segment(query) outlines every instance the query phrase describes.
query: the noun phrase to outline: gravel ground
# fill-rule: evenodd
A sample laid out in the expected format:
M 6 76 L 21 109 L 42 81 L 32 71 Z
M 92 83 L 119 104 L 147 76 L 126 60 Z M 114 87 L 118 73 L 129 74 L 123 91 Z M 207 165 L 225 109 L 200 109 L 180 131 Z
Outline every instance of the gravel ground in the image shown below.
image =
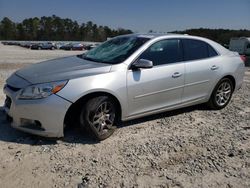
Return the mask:
M 61 139 L 48 139 L 30 135 L 12 129 L 5 120 L 4 114 L 0 110 L 0 183 L 1 187 L 83 187 L 191 187 L 218 187 L 229 188 L 250 187 L 250 70 L 248 67 L 242 89 L 235 93 L 231 102 L 225 109 L 218 111 L 211 111 L 201 105 L 164 113 L 124 123 L 111 138 L 101 142 L 95 142 L 86 134 L 81 133 L 78 127 L 74 127 L 66 131 L 65 137 Z M 0 46 L 0 87 L 2 87 L 5 79 L 16 69 L 31 63 L 35 63 L 47 59 L 75 54 L 80 52 L 50 51 L 33 51 L 12 46 Z M 3 100 L 3 94 L 0 92 L 0 105 Z

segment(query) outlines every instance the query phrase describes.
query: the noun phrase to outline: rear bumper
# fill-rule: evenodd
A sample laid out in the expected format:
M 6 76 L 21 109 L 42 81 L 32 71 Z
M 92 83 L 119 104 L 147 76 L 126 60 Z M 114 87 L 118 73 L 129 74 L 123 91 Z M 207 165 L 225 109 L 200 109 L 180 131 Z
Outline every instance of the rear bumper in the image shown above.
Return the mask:
M 16 99 L 18 92 L 14 92 L 7 88 L 4 88 L 4 92 L 11 100 L 11 104 L 5 104 L 4 110 L 10 118 L 11 122 L 11 126 L 19 130 L 33 134 L 48 137 L 63 137 L 64 123 L 64 118 L 67 111 L 71 104 L 71 103 L 67 101 L 56 95 L 52 95 L 44 99 L 30 100 L 20 100 Z
M 236 80 L 235 91 L 239 90 L 241 87 L 242 87 L 245 74 L 246 69 L 244 65 L 242 63 L 242 65 L 237 71 L 236 76 Z

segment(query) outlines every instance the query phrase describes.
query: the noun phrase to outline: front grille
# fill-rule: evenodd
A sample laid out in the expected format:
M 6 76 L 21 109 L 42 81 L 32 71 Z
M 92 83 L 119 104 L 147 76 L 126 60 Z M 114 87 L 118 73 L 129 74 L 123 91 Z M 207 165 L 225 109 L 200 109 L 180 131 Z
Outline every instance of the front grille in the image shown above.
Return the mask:
M 10 97 L 6 96 L 5 103 L 5 105 L 4 106 L 8 108 L 9 109 L 10 109 L 12 101 Z
M 21 88 L 19 88 L 13 87 L 7 84 L 6 87 L 11 90 L 15 92 L 19 91 Z

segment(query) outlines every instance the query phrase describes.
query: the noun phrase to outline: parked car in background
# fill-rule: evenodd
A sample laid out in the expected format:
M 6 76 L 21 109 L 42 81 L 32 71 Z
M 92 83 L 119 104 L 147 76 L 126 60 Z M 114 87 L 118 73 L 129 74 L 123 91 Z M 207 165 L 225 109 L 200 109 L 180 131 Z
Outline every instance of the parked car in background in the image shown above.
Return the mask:
M 57 49 L 59 49 L 66 44 L 63 42 L 56 42 L 55 45 Z
M 71 43 L 67 43 L 63 45 L 60 47 L 60 49 L 65 50 L 72 50 L 73 46 L 73 44 Z
M 27 48 L 32 48 L 30 47 L 34 44 L 30 42 L 23 42 L 19 45 L 22 47 Z
M 4 45 L 8 45 L 8 43 L 9 42 L 5 41 L 0 42 Z
M 84 50 L 84 45 L 80 43 L 76 43 L 72 45 L 72 49 L 70 50 Z
M 84 46 L 85 50 L 90 50 L 94 48 L 95 48 L 101 44 L 97 43 L 94 43 L 96 44 L 89 44 Z
M 50 42 L 43 42 L 45 43 L 40 43 L 32 44 L 30 48 L 32 49 L 43 50 L 53 50 L 57 48 L 55 44 Z
M 60 49 L 67 50 L 84 50 L 85 49 L 83 44 L 79 43 L 67 43 L 69 44 L 62 45 L 60 48 Z
M 65 126 L 76 124 L 91 131 L 98 140 L 106 139 L 113 133 L 120 120 L 125 121 L 153 114 L 198 104 L 205 103 L 211 108 L 218 110 L 227 106 L 234 92 L 242 86 L 245 68 L 242 57 L 237 53 L 231 52 L 219 44 L 206 38 L 184 35 L 171 34 L 167 35 L 145 34 L 134 34 L 115 37 L 82 55 L 74 56 L 47 61 L 43 63 L 34 64 L 17 71 L 7 79 L 4 91 L 6 98 L 4 108 L 13 127 L 23 131 L 39 135 L 53 137 L 63 137 Z
M 90 47 L 93 45 L 89 44 L 85 44 L 87 45 L 84 45 L 85 50 L 89 50 L 93 48 Z
M 4 45 L 20 45 L 20 42 L 14 41 L 2 41 L 1 43 Z
M 238 52 L 240 54 L 246 55 L 250 55 L 250 38 L 245 37 L 242 37 L 238 38 L 231 38 L 229 46 L 229 50 Z

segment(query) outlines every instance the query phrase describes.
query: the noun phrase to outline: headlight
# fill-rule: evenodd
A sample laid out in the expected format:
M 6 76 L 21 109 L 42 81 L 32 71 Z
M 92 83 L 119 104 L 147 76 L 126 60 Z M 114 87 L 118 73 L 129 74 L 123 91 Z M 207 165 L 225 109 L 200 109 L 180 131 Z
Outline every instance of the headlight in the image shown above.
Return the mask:
M 61 81 L 57 82 L 54 82 L 41 84 L 33 85 L 27 87 L 21 90 L 20 94 L 16 97 L 19 99 L 38 99 L 45 98 L 60 91 L 67 83 L 67 81 Z

